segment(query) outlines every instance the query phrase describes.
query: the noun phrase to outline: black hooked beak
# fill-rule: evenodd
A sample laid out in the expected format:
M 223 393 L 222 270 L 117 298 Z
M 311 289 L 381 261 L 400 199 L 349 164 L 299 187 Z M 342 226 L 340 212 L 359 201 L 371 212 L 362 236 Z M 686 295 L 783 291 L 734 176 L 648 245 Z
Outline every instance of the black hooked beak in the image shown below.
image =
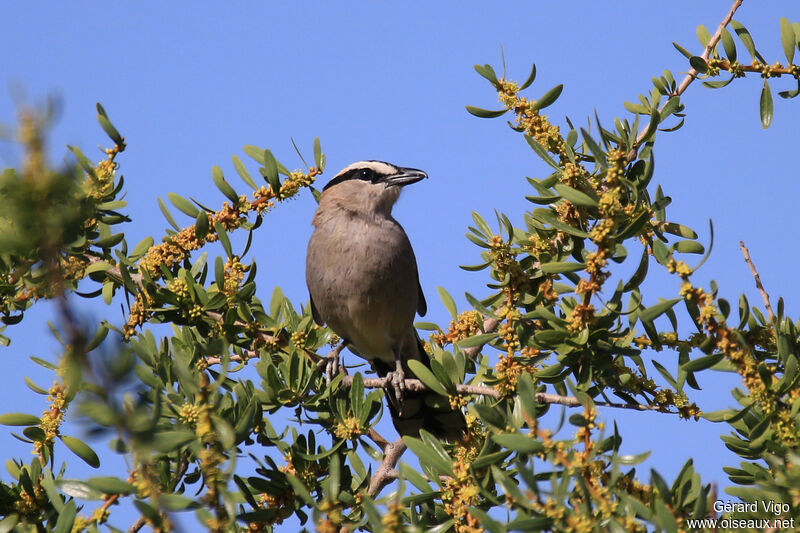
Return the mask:
M 384 181 L 389 186 L 398 186 L 400 187 L 415 183 L 428 177 L 425 172 L 417 169 L 409 168 L 399 168 L 399 173 L 386 177 Z

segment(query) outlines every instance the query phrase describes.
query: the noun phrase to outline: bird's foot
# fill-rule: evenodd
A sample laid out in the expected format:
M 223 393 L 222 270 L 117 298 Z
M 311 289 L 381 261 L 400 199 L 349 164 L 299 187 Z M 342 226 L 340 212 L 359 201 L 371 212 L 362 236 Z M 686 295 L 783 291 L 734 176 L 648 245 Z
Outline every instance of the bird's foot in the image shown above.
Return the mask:
M 391 388 L 394 394 L 393 399 L 395 404 L 398 408 L 398 412 L 402 413 L 402 409 L 406 388 L 405 381 L 405 377 L 401 362 L 397 361 L 396 370 L 387 374 L 384 380 L 384 388 Z
M 342 373 L 346 374 L 346 370 L 341 364 L 340 359 L 341 355 L 340 355 L 346 344 L 345 342 L 341 342 L 334 350 L 320 360 L 319 364 L 319 368 L 325 367 L 325 375 L 326 383 L 330 384 L 334 377 L 341 372 Z

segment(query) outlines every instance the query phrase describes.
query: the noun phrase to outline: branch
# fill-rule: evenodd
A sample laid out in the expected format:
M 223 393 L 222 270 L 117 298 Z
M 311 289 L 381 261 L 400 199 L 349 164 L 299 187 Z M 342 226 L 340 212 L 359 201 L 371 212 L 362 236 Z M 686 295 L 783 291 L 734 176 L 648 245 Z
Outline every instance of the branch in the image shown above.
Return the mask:
M 583 407 L 584 405 L 575 397 L 540 392 L 536 394 L 536 400 L 543 404 L 557 404 L 572 407 Z M 594 402 L 595 406 L 645 411 L 654 411 L 671 414 L 679 414 L 666 408 L 657 405 L 635 404 L 612 402 Z M 502 399 L 502 393 L 491 387 L 458 384 L 455 390 L 460 394 L 471 394 L 489 396 L 495 399 Z M 422 392 L 431 390 L 420 379 L 405 379 L 406 390 L 414 392 Z M 364 388 L 384 388 L 388 385 L 386 378 L 363 378 Z M 341 382 L 346 388 L 352 385 L 353 376 L 345 376 Z
M 706 61 L 720 40 L 722 30 L 728 25 L 737 9 L 741 6 L 743 0 L 735 0 L 732 5 L 728 13 L 719 25 L 715 33 L 710 40 L 700 57 Z M 686 77 L 682 80 L 676 91 L 670 98 L 674 96 L 680 96 L 696 78 L 698 73 L 697 70 L 692 67 L 687 73 Z M 639 133 L 633 147 L 626 157 L 629 162 L 634 160 L 649 128 L 649 122 Z M 659 111 L 663 110 L 669 99 L 664 104 Z
M 755 280 L 756 286 L 761 295 L 768 313 L 771 322 L 776 323 L 776 317 L 771 306 L 768 294 L 763 287 L 759 274 L 751 259 L 749 252 L 742 240 L 739 244 L 744 257 L 745 261 L 749 267 Z
M 390 482 L 398 477 L 398 473 L 394 468 L 407 447 L 401 437 L 393 443 L 387 443 L 384 449 L 384 458 L 377 470 L 371 479 L 368 489 L 368 494 L 373 498 Z

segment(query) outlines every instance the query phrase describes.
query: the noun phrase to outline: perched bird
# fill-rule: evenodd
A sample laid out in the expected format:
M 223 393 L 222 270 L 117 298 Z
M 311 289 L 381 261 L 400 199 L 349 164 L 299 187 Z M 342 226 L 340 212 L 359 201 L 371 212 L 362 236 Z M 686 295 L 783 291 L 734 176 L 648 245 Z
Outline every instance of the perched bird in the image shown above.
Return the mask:
M 415 378 L 407 363 L 412 358 L 430 367 L 429 359 L 413 325 L 415 313 L 425 316 L 426 302 L 420 286 L 415 255 L 405 231 L 390 214 L 403 186 L 415 183 L 427 177 L 426 173 L 416 169 L 399 167 L 380 161 L 361 161 L 347 166 L 324 187 L 313 221 L 314 231 L 308 244 L 306 264 L 306 279 L 311 299 L 311 309 L 315 323 L 328 325 L 343 341 L 355 353 L 370 362 L 373 369 L 391 385 L 394 395 L 389 397 L 389 408 L 396 430 L 402 435 L 418 435 L 421 428 L 447 440 L 458 440 L 467 426 L 460 410 L 451 408 L 447 399 L 431 391 L 413 392 L 405 390 L 404 378 Z

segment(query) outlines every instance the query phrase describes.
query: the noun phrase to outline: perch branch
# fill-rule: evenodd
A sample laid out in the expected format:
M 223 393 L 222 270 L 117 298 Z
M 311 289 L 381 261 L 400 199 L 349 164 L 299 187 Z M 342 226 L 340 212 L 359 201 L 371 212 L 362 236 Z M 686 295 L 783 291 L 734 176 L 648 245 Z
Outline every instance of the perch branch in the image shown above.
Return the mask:
M 771 322 L 775 322 L 776 318 L 770 303 L 768 294 L 764 288 L 757 270 L 751 259 L 749 252 L 743 241 L 740 241 L 739 245 L 744 257 L 745 261 L 749 267 L 752 274 L 755 280 L 756 286 L 761 295 L 768 313 Z
M 536 400 L 543 404 L 557 404 L 572 407 L 581 407 L 585 406 L 576 398 L 571 396 L 564 396 L 548 393 L 536 393 Z M 594 402 L 595 406 L 645 411 L 654 411 L 672 414 L 678 414 L 673 411 L 659 406 L 640 404 L 632 404 L 613 402 Z M 501 393 L 492 387 L 458 384 L 455 390 L 461 394 L 468 394 L 483 395 L 498 399 L 502 397 Z M 414 392 L 421 392 L 430 390 L 420 379 L 405 379 L 406 390 Z M 384 388 L 386 384 L 386 378 L 363 378 L 364 388 Z M 342 382 L 344 386 L 351 387 L 353 376 L 345 376 Z

